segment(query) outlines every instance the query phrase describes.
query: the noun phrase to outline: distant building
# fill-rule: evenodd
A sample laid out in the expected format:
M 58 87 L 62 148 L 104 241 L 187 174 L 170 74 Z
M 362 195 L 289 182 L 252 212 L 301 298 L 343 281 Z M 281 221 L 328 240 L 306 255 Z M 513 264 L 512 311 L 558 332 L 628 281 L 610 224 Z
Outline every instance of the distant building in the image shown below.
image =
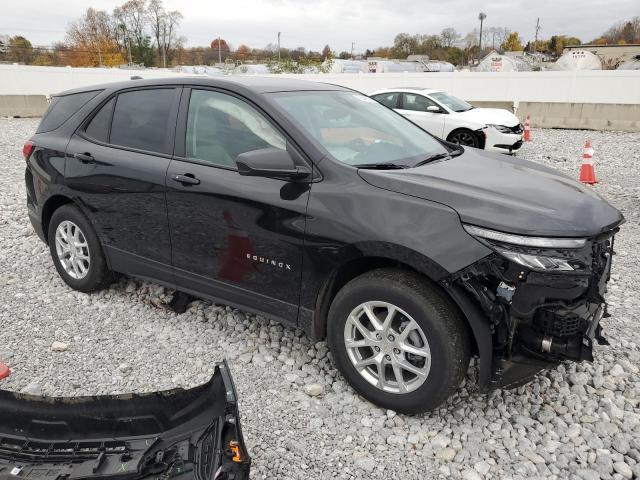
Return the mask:
M 514 56 L 504 55 L 500 54 L 494 50 L 493 50 L 481 60 L 476 68 L 476 71 L 483 72 L 498 72 L 521 71 L 531 71 L 532 67 L 526 62 L 522 56 L 512 55 Z
M 582 50 L 590 52 L 599 57 L 602 63 L 604 69 L 615 69 L 621 64 L 632 59 L 640 54 L 640 44 L 627 44 L 623 45 L 584 45 L 568 46 L 563 49 L 563 54 L 569 51 Z
M 579 70 L 602 70 L 602 61 L 597 55 L 587 50 L 584 49 L 566 50 L 564 52 L 553 65 L 554 70 L 576 71 Z

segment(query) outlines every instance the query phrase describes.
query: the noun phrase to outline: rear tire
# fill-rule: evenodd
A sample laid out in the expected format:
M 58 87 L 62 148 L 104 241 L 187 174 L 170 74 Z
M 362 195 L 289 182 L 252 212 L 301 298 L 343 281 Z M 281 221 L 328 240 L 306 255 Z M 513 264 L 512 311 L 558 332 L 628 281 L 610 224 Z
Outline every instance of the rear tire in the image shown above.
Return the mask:
M 409 414 L 424 412 L 438 407 L 457 390 L 468 369 L 471 347 L 467 326 L 458 309 L 443 292 L 416 273 L 397 269 L 379 269 L 364 274 L 347 283 L 338 293 L 333 301 L 328 316 L 328 341 L 337 367 L 354 389 L 369 401 L 382 407 Z M 370 311 L 375 318 L 371 322 Z M 376 321 L 381 329 L 375 327 Z
M 106 287 L 114 280 L 115 276 L 109 269 L 98 238 L 90 222 L 84 214 L 74 204 L 66 204 L 54 211 L 49 223 L 48 240 L 51 255 L 56 269 L 61 277 L 71 288 L 85 293 L 97 291 Z

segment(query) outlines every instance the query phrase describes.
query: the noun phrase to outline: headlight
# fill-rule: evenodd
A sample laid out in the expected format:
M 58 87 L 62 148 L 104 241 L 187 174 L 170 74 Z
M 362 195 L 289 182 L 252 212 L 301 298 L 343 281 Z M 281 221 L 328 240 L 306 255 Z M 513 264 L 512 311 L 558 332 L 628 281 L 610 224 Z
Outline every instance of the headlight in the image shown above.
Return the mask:
M 488 124 L 487 127 L 492 127 L 502 133 L 514 133 L 512 129 L 512 128 L 502 125 L 498 125 Z
M 586 239 L 580 238 L 532 237 L 506 233 L 469 225 L 463 225 L 466 231 L 473 236 L 482 239 L 485 244 L 504 257 L 514 262 L 536 271 L 575 271 L 574 265 L 580 265 L 570 259 L 544 254 L 541 249 L 557 250 L 574 249 L 580 249 L 586 245 Z

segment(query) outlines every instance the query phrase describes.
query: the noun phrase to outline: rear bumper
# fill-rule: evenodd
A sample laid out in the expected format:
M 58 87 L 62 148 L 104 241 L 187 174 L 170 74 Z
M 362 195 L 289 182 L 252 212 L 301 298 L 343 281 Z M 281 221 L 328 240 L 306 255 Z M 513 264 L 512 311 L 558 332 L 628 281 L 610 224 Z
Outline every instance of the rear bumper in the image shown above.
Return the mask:
M 242 480 L 249 478 L 250 460 L 243 440 L 237 406 L 235 388 L 226 362 L 217 365 L 213 376 L 207 384 L 188 390 L 180 389 L 157 393 L 94 397 L 45 398 L 0 391 L 0 478 L 5 474 L 10 478 L 115 478 L 133 480 L 145 478 L 164 478 L 179 477 L 185 480 L 231 478 Z
M 44 233 L 42 224 L 41 219 L 41 215 L 36 210 L 34 206 L 28 205 L 28 214 L 30 222 L 34 230 L 37 235 L 43 242 L 47 243 L 47 239 Z

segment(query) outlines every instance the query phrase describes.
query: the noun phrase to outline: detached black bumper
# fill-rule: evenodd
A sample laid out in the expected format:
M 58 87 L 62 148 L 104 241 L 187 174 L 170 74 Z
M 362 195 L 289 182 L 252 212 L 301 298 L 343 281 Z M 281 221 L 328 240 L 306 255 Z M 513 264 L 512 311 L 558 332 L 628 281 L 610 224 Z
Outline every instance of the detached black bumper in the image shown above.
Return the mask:
M 243 480 L 249 478 L 250 460 L 244 444 L 238 413 L 235 388 L 228 367 L 226 362 L 217 365 L 213 376 L 207 384 L 188 390 L 180 389 L 155 393 L 92 397 L 45 398 L 0 391 L 0 480 L 61 480 L 112 478 L 137 480 L 142 478 L 157 479 L 179 478 L 183 480 Z

